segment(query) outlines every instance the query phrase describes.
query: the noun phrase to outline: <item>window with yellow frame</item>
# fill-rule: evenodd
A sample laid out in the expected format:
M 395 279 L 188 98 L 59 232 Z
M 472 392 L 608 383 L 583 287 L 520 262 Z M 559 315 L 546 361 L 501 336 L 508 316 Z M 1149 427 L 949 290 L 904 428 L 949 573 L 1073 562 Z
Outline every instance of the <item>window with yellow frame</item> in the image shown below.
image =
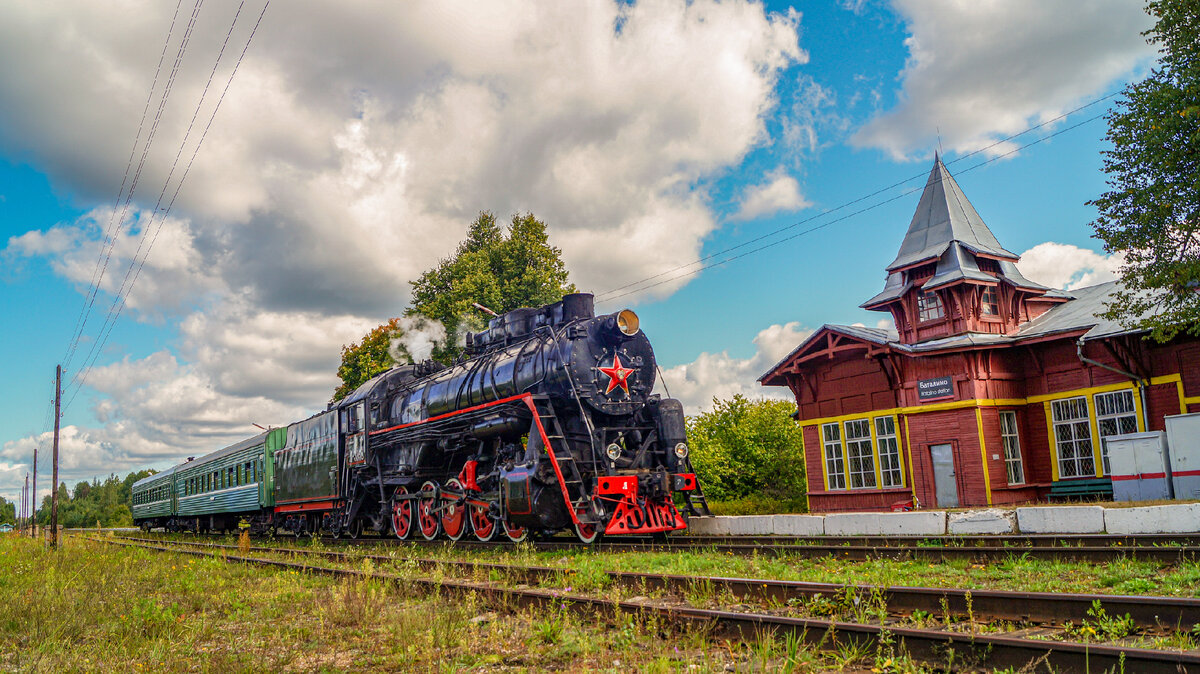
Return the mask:
M 820 424 L 826 489 L 833 490 L 892 488 L 905 487 L 896 418 L 893 414 L 875 417 L 865 416 L 860 418 Z

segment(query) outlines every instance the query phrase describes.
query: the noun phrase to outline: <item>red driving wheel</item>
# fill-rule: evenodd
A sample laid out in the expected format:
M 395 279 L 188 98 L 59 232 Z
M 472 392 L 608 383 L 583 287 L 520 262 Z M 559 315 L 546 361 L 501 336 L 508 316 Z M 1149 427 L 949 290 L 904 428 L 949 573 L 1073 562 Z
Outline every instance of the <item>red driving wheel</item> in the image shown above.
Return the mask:
M 441 526 L 447 537 L 453 540 L 459 540 L 466 530 L 467 520 L 467 508 L 463 505 L 448 502 L 441 512 Z M 446 484 L 446 490 L 450 493 L 450 497 L 456 499 L 464 493 L 464 489 L 460 481 L 456 478 L 452 478 Z
M 478 540 L 484 542 L 490 541 L 495 535 L 498 529 L 496 520 L 491 517 L 486 506 L 470 505 L 468 507 L 470 522 L 475 535 Z
M 527 532 L 525 528 L 512 525 L 506 521 L 503 524 L 504 534 L 513 542 L 522 542 L 527 536 Z
M 438 505 L 437 486 L 433 481 L 426 481 L 421 488 L 422 495 L 418 502 L 418 520 L 420 532 L 425 540 L 434 540 L 441 531 L 441 519 L 435 511 Z
M 392 521 L 393 531 L 397 538 L 404 540 L 411 536 L 413 529 L 413 507 L 414 501 L 410 499 L 399 499 L 395 498 L 409 493 L 405 487 L 399 486 L 394 493 L 392 511 Z

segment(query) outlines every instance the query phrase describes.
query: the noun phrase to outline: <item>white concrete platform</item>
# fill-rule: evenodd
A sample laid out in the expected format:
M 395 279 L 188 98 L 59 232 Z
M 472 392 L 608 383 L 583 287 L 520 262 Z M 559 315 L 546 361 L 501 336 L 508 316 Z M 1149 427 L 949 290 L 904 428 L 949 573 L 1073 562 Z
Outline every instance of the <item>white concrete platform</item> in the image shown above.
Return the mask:
M 1048 506 L 1046 507 L 1017 507 L 1016 511 L 1018 532 L 1025 534 L 1083 534 L 1104 532 L 1104 508 L 1097 506 Z
M 1193 533 L 1200 530 L 1200 504 L 1188 504 L 1119 508 L 1105 508 L 1104 519 L 1107 532 L 1111 534 Z
M 924 512 L 880 513 L 850 513 L 830 514 L 825 516 L 825 534 L 832 536 L 865 535 L 890 535 L 937 536 L 944 535 L 946 531 L 946 513 L 942 511 L 928 511 Z
M 825 517 L 818 515 L 808 515 L 787 514 L 783 515 L 774 515 L 773 533 L 777 535 L 794 536 L 820 536 L 825 534 Z
M 1055 534 L 1080 534 L 1103 533 L 1126 535 L 1165 533 L 1200 534 L 1200 502 L 1144 507 L 1116 508 L 1083 505 L 1018 507 L 1014 509 L 994 508 L 946 513 L 936 510 L 896 513 L 882 512 L 816 514 L 807 515 L 793 514 L 743 516 L 692 517 L 688 532 L 699 535 L 772 535 L 806 537 L 831 536 L 929 536 L 958 535 Z
M 999 509 L 987 509 L 948 513 L 947 522 L 947 532 L 952 535 L 1001 535 L 1012 534 L 1016 527 L 1016 519 L 1014 511 Z

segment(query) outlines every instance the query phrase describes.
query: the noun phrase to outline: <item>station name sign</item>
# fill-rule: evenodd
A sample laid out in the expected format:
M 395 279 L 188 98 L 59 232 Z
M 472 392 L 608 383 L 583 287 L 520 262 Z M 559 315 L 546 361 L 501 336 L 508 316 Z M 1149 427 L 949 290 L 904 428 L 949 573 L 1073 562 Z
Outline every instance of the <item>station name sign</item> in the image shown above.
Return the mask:
M 918 381 L 918 400 L 922 402 L 945 399 L 954 397 L 954 388 L 952 378 L 948 376 L 921 380 Z

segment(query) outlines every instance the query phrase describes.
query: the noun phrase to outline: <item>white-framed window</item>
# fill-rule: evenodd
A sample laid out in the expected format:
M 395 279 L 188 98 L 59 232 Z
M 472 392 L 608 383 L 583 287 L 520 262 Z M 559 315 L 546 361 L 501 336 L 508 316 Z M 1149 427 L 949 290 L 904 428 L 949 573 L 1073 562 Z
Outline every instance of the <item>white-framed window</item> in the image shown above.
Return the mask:
M 846 488 L 845 470 L 841 439 L 840 426 L 836 422 L 822 425 L 824 453 L 828 486 L 830 490 Z
M 999 415 L 1001 435 L 1005 458 L 1008 484 L 1013 485 L 1023 484 L 1025 480 L 1021 455 L 1016 413 L 1015 411 L 1001 411 Z
M 876 479 L 873 452 L 870 429 L 870 423 L 868 419 L 845 421 L 845 429 L 847 456 L 849 464 L 849 480 L 851 488 L 876 488 Z
M 1051 401 L 1053 427 L 1059 466 L 1059 478 L 1067 478 L 1089 476 L 1095 475 L 1092 441 L 1086 396 Z
M 942 303 L 936 292 L 932 291 L 926 291 L 918 294 L 918 317 L 920 321 L 925 322 L 939 319 L 944 316 L 944 311 Z
M 1094 399 L 1099 432 L 1103 467 L 1106 475 L 1110 473 L 1107 445 L 1104 439 L 1116 435 L 1138 432 L 1138 427 L 1133 390 L 1122 390 L 1112 392 L 1095 394 Z
M 981 315 L 988 316 L 999 316 L 999 306 L 996 288 L 989 286 L 983 288 L 980 298 L 980 305 Z
M 898 440 L 896 434 L 896 426 L 894 417 L 889 416 L 875 418 L 876 438 L 882 482 L 882 487 L 904 487 Z

